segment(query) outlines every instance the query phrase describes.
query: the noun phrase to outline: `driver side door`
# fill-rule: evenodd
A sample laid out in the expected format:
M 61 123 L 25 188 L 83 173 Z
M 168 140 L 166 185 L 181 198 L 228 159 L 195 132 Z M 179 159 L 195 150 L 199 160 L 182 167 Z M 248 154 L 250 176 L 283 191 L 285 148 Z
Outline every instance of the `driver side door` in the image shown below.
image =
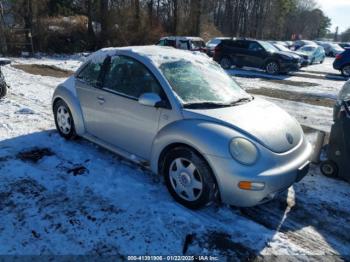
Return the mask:
M 153 142 L 159 128 L 159 121 L 162 111 L 167 109 L 153 107 L 140 104 L 138 100 L 141 95 L 145 93 L 153 93 L 157 94 L 164 100 L 166 100 L 166 96 L 157 80 L 145 65 L 135 59 L 125 56 L 116 56 L 111 58 L 110 68 L 105 73 L 100 95 L 103 99 L 100 110 L 103 111 L 105 121 L 100 127 L 99 138 L 130 153 L 134 154 L 147 160 L 149 159 Z

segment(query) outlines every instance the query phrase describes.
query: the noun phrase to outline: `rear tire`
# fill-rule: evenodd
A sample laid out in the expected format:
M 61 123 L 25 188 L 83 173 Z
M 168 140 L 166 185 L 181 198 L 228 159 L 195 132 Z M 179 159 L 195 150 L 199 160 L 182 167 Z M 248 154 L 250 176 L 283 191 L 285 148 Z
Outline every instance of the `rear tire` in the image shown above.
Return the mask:
M 268 74 L 274 75 L 279 74 L 280 70 L 280 66 L 279 66 L 278 62 L 274 61 L 269 61 L 266 65 L 265 69 Z
M 223 69 L 227 70 L 231 68 L 232 67 L 232 63 L 231 59 L 227 57 L 224 57 L 220 60 L 220 64 Z
M 6 96 L 7 92 L 7 88 L 6 84 L 0 83 L 0 99 Z
M 350 77 L 350 63 L 349 65 L 345 65 L 341 70 L 342 75 L 345 77 Z
M 74 121 L 70 110 L 67 104 L 62 100 L 58 100 L 54 105 L 54 115 L 56 128 L 60 135 L 66 139 L 71 140 L 71 139 L 75 139 L 77 137 L 75 129 Z
M 166 153 L 164 160 L 164 164 L 161 173 L 165 179 L 166 185 L 170 193 L 175 200 L 186 207 L 192 209 L 198 209 L 208 205 L 214 201 L 218 191 L 211 169 L 205 160 L 197 152 L 190 148 L 183 146 L 175 148 Z
M 322 174 L 328 177 L 337 177 L 338 173 L 338 168 L 337 164 L 332 161 L 328 160 L 321 163 L 320 168 Z

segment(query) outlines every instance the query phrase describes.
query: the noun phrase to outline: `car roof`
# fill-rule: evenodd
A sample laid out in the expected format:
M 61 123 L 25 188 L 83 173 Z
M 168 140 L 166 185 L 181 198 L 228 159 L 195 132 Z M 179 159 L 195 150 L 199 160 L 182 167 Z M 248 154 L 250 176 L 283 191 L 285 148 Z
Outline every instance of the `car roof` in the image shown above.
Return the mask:
M 108 56 L 121 55 L 136 56 L 141 57 L 147 59 L 151 62 L 158 67 L 162 64 L 166 62 L 177 61 L 182 60 L 202 62 L 212 62 L 206 54 L 199 52 L 194 52 L 186 50 L 176 49 L 172 47 L 161 46 L 153 45 L 148 46 L 137 46 L 123 47 L 115 48 L 117 47 L 105 48 L 100 50 L 92 54 L 88 57 L 87 61 L 96 61 L 101 62 Z
M 185 36 L 165 36 L 167 37 L 162 37 L 161 40 L 166 40 L 164 39 L 173 40 L 187 40 L 200 41 L 204 41 L 203 39 L 199 37 Z

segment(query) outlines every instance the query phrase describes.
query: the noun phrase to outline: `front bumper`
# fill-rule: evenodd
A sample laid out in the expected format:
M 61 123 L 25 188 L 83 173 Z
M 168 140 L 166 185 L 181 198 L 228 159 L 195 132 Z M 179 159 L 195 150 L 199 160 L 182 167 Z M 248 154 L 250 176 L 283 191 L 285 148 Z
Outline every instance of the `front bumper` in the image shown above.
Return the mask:
M 236 206 L 247 207 L 258 205 L 273 199 L 278 194 L 286 190 L 294 183 L 299 181 L 308 173 L 310 160 L 313 150 L 311 145 L 304 137 L 300 144 L 289 152 L 281 154 L 272 153 L 262 158 L 255 166 L 245 166 L 238 164 L 235 160 L 227 158 L 222 158 L 214 156 L 206 156 L 207 160 L 212 168 L 217 180 L 220 192 L 221 199 L 224 203 Z M 238 185 L 240 181 L 251 181 L 266 184 L 263 190 L 244 190 L 239 188 Z
M 341 70 L 344 63 L 341 62 L 341 60 L 335 60 L 333 64 L 333 68 L 336 70 Z
M 280 62 L 280 70 L 283 72 L 296 71 L 300 69 L 302 64 L 301 65 L 301 61 L 291 60 L 293 61 L 287 62 Z

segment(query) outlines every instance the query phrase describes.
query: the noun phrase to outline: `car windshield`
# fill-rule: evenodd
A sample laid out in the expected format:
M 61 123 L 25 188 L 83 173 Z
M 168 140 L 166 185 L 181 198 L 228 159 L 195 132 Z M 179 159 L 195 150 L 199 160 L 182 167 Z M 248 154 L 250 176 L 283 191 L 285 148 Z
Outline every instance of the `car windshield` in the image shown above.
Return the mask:
M 271 44 L 267 42 L 263 41 L 259 41 L 259 44 L 262 45 L 265 50 L 269 52 L 276 52 L 279 50 Z
M 191 41 L 192 47 L 192 49 L 198 49 L 204 47 L 205 47 L 205 43 L 202 41 Z
M 305 46 L 301 48 L 300 51 L 311 52 L 312 52 L 317 48 L 313 46 Z
M 211 46 L 220 44 L 221 40 L 219 39 L 214 39 L 210 40 L 207 44 L 207 46 Z
M 161 64 L 160 69 L 170 84 L 173 90 L 180 99 L 184 105 L 210 103 L 214 105 L 225 106 L 231 105 L 237 101 L 252 98 L 245 91 L 241 89 L 237 83 L 218 65 L 212 62 L 192 61 L 183 59 L 181 60 L 168 62 Z
M 343 48 L 337 44 L 331 44 L 331 46 L 334 50 L 338 50 L 339 51 L 343 50 Z
M 280 44 L 275 44 L 275 47 L 281 51 L 283 51 L 290 52 L 292 50 L 290 50 L 286 47 Z

